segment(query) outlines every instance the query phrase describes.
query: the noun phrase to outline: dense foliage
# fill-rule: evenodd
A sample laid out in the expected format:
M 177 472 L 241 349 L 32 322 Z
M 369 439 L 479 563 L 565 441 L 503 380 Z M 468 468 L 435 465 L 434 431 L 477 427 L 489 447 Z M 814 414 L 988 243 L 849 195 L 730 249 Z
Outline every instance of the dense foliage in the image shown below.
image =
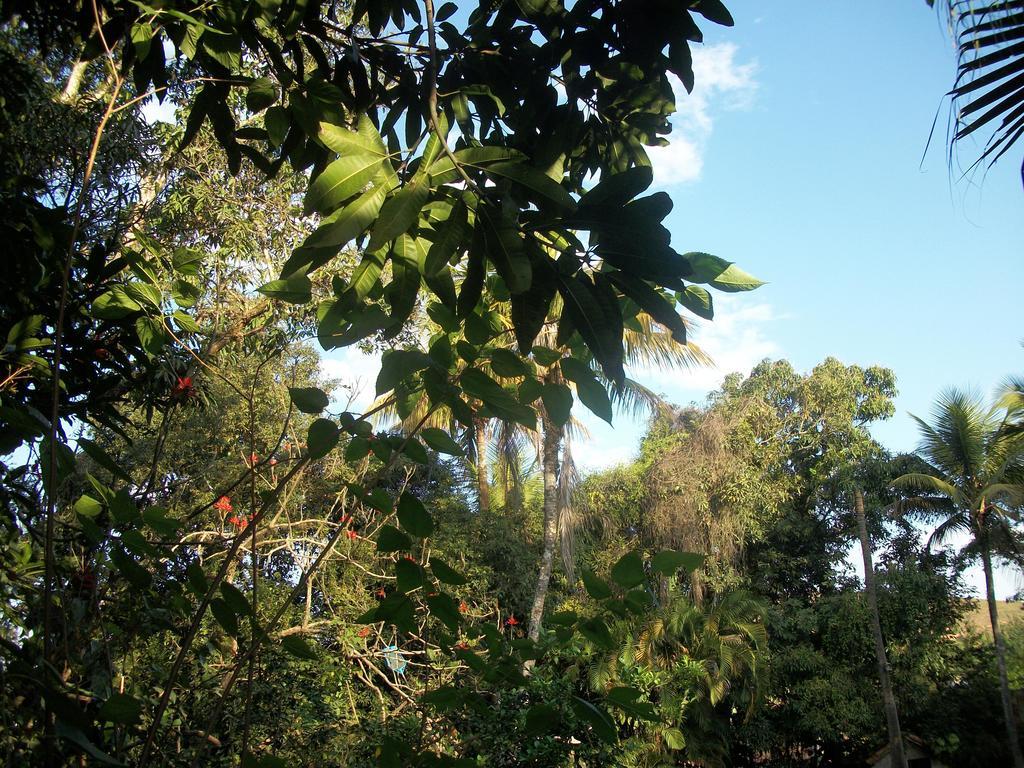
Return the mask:
M 959 563 L 920 548 L 911 524 L 884 511 L 915 507 L 891 483 L 922 466 L 880 450 L 865 426 L 892 413 L 893 373 L 827 360 L 805 376 L 780 360 L 730 378 L 705 406 L 676 410 L 627 375 L 633 365 L 690 366 L 706 359 L 689 340 L 689 315 L 714 318 L 712 293 L 754 290 L 761 283 L 730 262 L 703 252 L 679 253 L 664 222 L 673 201 L 653 184 L 645 147 L 664 145 L 674 107 L 670 74 L 693 89 L 690 43 L 702 40 L 698 22 L 733 23 L 719 0 L 540 0 L 455 5 L 405 0 L 180 2 L 3 0 L 0 36 L 0 227 L 10 269 L 0 305 L 0 505 L 0 744 L 9 765 L 620 766 L 855 763 L 879 742 L 880 724 L 864 601 L 843 562 L 853 535 L 849 494 L 868 494 L 872 536 L 884 549 L 880 610 L 907 724 L 958 766 L 1006 748 L 991 728 L 961 728 L 972 708 L 988 707 L 995 679 L 986 643 L 958 641 Z M 581 406 L 610 422 L 617 407 L 655 414 L 637 462 L 577 482 L 570 455 Z M 352 385 L 326 376 L 320 353 L 353 345 L 381 354 L 370 407 Z M 1019 681 L 1019 637 L 1009 631 L 1009 680 Z M 1019 498 L 1001 490 L 990 501 L 1013 513 Z

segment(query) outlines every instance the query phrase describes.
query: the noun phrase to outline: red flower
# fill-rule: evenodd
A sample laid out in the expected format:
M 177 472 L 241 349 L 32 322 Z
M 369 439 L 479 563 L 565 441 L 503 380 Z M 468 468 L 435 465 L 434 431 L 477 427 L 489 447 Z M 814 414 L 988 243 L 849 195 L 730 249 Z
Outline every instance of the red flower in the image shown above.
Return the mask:
M 228 522 L 233 525 L 238 526 L 240 523 L 240 519 L 236 516 L 230 516 L 232 517 L 228 518 Z
M 348 515 L 343 515 L 340 519 L 339 523 L 343 525 L 348 523 L 351 519 L 352 518 Z
M 249 458 L 249 462 L 251 465 L 255 465 L 259 460 L 259 456 L 254 452 L 252 453 L 251 453 Z
M 386 593 L 385 589 L 382 587 L 377 589 L 375 594 L 378 598 L 382 599 L 386 597 Z
M 352 530 L 347 530 L 346 533 L 347 537 L 351 540 L 357 539 L 358 538 L 358 534 L 356 531 Z
M 102 360 L 106 360 L 110 359 L 111 355 L 109 351 L 105 348 L 100 347 L 95 350 L 95 355 L 97 359 Z
M 465 613 L 468 609 L 468 607 L 465 601 L 460 601 L 458 608 L 459 611 Z
M 364 627 L 358 631 L 358 637 L 363 638 L 367 638 L 372 630 L 368 627 Z
M 405 555 L 404 558 L 406 560 L 415 563 L 417 562 L 415 558 L 410 555 Z
M 213 508 L 223 512 L 230 512 L 234 510 L 231 504 L 230 498 L 226 496 L 222 496 L 213 504 Z
M 505 620 L 505 626 L 513 627 L 519 624 L 518 620 L 517 620 L 514 615 Z
M 464 641 L 460 641 L 454 645 L 455 650 L 461 650 L 463 651 L 468 650 L 468 644 Z
M 180 400 L 193 396 L 195 392 L 191 377 L 178 377 L 176 384 L 172 387 L 171 394 L 172 398 Z
M 275 458 L 271 458 L 269 462 L 270 467 L 271 466 L 275 466 L 278 463 L 276 459 Z

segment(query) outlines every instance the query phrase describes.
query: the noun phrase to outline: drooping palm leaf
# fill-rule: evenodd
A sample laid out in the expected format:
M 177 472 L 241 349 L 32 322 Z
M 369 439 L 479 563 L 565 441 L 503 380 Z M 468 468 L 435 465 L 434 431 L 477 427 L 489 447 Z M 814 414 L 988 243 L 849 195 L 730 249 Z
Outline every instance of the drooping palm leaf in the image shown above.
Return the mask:
M 1024 133 L 1024 2 L 1020 0 L 992 0 L 980 3 L 969 0 L 947 0 L 950 25 L 957 45 L 958 67 L 956 82 L 951 92 L 955 116 L 954 144 L 982 129 L 990 131 L 981 154 L 971 168 L 987 160 L 990 165 L 1014 146 Z

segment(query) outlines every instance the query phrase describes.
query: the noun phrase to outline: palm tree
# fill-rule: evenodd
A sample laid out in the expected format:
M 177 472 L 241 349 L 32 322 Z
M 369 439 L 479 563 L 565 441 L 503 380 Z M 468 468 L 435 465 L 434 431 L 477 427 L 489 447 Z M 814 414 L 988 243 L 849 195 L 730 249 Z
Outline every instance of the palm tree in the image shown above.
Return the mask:
M 957 45 L 958 67 L 956 82 L 951 92 L 956 123 L 952 141 L 957 143 L 987 125 L 992 133 L 973 167 L 987 159 L 992 164 L 1024 135 L 1024 17 L 1019 0 L 992 0 L 976 3 L 965 0 L 946 0 L 950 27 Z
M 727 756 L 728 718 L 717 707 L 732 693 L 732 704 L 750 716 L 758 700 L 763 668 L 761 661 L 768 641 L 764 621 L 766 607 L 751 594 L 742 590 L 730 591 L 703 602 L 698 602 L 675 580 L 669 586 L 665 598 L 639 627 L 622 620 L 612 629 L 618 641 L 610 651 L 597 657 L 590 670 L 589 683 L 597 691 L 613 686 L 633 684 L 640 678 L 657 688 L 657 697 L 664 721 L 682 733 L 688 764 L 721 765 Z M 642 739 L 651 759 L 646 764 L 676 764 L 662 735 Z
M 929 540 L 941 543 L 954 533 L 968 534 L 972 539 L 964 551 L 969 555 L 980 556 L 984 572 L 988 605 L 1000 681 L 1002 703 L 1009 742 L 1015 768 L 1024 768 L 1007 676 L 1005 644 L 999 627 L 992 569 L 992 553 L 1005 553 L 1018 539 L 1014 524 L 1019 518 L 1019 509 L 1024 502 L 1024 434 L 1007 429 L 997 410 L 989 409 L 975 396 L 951 389 L 941 395 L 934 409 L 934 426 L 916 417 L 923 438 L 917 453 L 929 464 L 930 472 L 906 474 L 894 481 L 897 486 L 918 491 L 923 494 L 900 502 L 903 508 L 942 518 Z

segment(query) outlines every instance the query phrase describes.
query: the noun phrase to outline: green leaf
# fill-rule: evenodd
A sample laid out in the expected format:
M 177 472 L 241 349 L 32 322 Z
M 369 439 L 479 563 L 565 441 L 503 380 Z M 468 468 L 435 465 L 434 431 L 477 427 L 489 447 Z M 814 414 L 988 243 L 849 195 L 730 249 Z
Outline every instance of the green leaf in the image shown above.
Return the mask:
M 571 211 L 575 209 L 576 205 L 575 201 L 566 189 L 549 177 L 542 171 L 532 166 L 516 162 L 500 162 L 487 165 L 485 172 L 490 175 L 495 175 L 510 179 L 526 187 L 561 209 Z
M 204 35 L 201 40 L 202 47 L 208 55 L 229 70 L 233 72 L 239 69 L 241 63 L 242 43 L 241 38 L 235 34 L 218 34 L 214 35 Z
M 651 559 L 652 569 L 666 576 L 672 576 L 681 568 L 690 574 L 702 565 L 705 559 L 704 555 L 694 553 L 669 550 L 664 550 L 654 555 Z
M 329 405 L 329 398 L 327 394 L 320 389 L 315 387 L 299 388 L 292 388 L 290 387 L 288 391 L 292 402 L 299 411 L 309 414 L 317 414 L 323 411 Z
M 257 291 L 271 298 L 294 304 L 306 304 L 312 300 L 312 287 L 309 278 L 303 274 L 297 274 L 284 279 L 271 281 L 258 288 Z
M 110 557 L 116 567 L 121 573 L 132 585 L 141 589 L 147 589 L 152 582 L 152 576 L 149 571 L 139 564 L 121 548 L 115 548 L 110 552 Z
M 414 462 L 425 465 L 429 463 L 429 457 L 422 443 L 414 438 L 409 438 L 404 445 L 402 451 L 405 456 Z
M 565 384 L 548 382 L 544 384 L 541 394 L 545 409 L 550 419 L 558 426 L 564 426 L 569 420 L 573 403 L 572 391 Z
M 684 734 L 677 728 L 668 728 L 662 731 L 662 736 L 669 749 L 678 750 L 685 748 L 686 742 Z
M 361 235 L 378 217 L 387 194 L 387 187 L 375 182 L 375 185 L 350 202 L 322 220 L 316 230 L 304 241 L 303 246 L 288 259 L 282 269 L 282 276 L 298 273 L 307 274 L 333 259 L 336 255 L 334 248 L 345 245 Z
M 423 586 L 424 582 L 424 575 L 423 570 L 418 563 L 403 558 L 398 560 L 395 564 L 394 568 L 396 576 L 396 586 L 399 591 L 407 593 Z
M 131 476 L 103 449 L 97 443 L 85 438 L 78 439 L 78 446 L 94 461 L 109 472 L 114 476 L 126 482 L 131 483 Z
M 190 590 L 198 597 L 202 597 L 209 591 L 209 583 L 203 570 L 201 565 L 198 561 L 194 561 L 186 567 L 186 577 Z
M 309 458 L 313 460 L 319 459 L 325 456 L 338 444 L 340 433 L 338 426 L 332 421 L 320 418 L 314 421 L 309 428 L 307 439 Z
M 430 448 L 438 452 L 454 456 L 464 456 L 465 452 L 459 444 L 446 432 L 438 428 L 423 428 L 419 434 Z
M 692 285 L 687 285 L 685 290 L 677 293 L 677 298 L 682 305 L 698 316 L 708 320 L 712 320 L 714 315 L 712 298 L 708 291 L 698 286 Z
M 425 600 L 432 616 L 440 620 L 450 631 L 456 631 L 461 623 L 461 617 L 459 613 L 457 605 L 452 597 L 444 593 L 433 596 L 428 595 Z
M 272 80 L 268 78 L 260 78 L 249 84 L 246 95 L 246 108 L 253 113 L 257 113 L 269 107 L 277 100 L 278 96 L 277 88 Z
M 643 280 L 621 272 L 613 272 L 607 274 L 608 279 L 616 285 L 623 293 L 634 301 L 654 320 L 669 330 L 674 340 L 681 344 L 687 344 L 687 331 L 685 323 L 676 311 L 674 304 Z
M 611 569 L 611 577 L 616 583 L 625 588 L 633 587 L 643 582 L 646 576 L 644 570 L 642 558 L 638 552 L 632 551 L 621 557 Z
M 443 561 L 436 557 L 431 557 L 429 561 L 431 570 L 436 578 L 443 583 L 455 586 L 463 585 L 467 583 L 467 579 L 449 566 Z
M 368 154 L 346 155 L 333 162 L 318 175 L 310 185 L 304 201 L 304 209 L 307 214 L 313 212 L 328 213 L 340 203 L 359 192 L 375 177 L 383 161 L 380 156 Z
M 104 702 L 97 713 L 97 717 L 100 721 L 117 723 L 125 725 L 134 725 L 140 722 L 143 708 L 143 703 L 134 697 L 124 693 L 115 692 Z
M 532 265 L 525 251 L 523 240 L 517 227 L 504 215 L 492 206 L 481 205 L 477 210 L 477 227 L 481 230 L 487 258 L 491 261 L 511 292 L 517 294 L 528 290 L 531 284 L 532 272 Z
M 243 593 L 235 586 L 227 582 L 222 582 L 220 588 L 221 596 L 224 601 L 236 615 L 243 616 L 252 615 L 252 610 L 249 602 Z
M 159 535 L 167 537 L 171 537 L 176 534 L 181 524 L 175 519 L 168 517 L 168 509 L 158 506 L 152 506 L 142 512 L 142 517 L 145 524 Z
M 210 601 L 209 607 L 214 617 L 226 633 L 234 637 L 238 635 L 239 631 L 239 626 L 237 616 L 227 603 L 227 602 L 220 598 L 215 598 Z
M 540 346 L 534 346 L 531 351 L 534 358 L 538 363 L 544 366 L 550 366 L 561 359 L 561 353 L 552 349 Z
M 121 319 L 142 309 L 141 305 L 129 296 L 123 287 L 116 286 L 98 297 L 92 304 L 91 313 L 95 318 L 114 320 Z
M 559 274 L 558 289 L 563 298 L 565 311 L 610 380 L 621 383 L 625 377 L 622 363 L 623 357 L 622 321 L 621 312 L 618 306 L 607 307 L 599 289 L 586 275 L 580 273 L 571 278 Z M 608 416 L 603 418 L 610 422 L 610 411 Z
M 611 597 L 612 591 L 607 582 L 600 578 L 590 569 L 584 569 L 581 574 L 582 579 L 587 593 L 593 598 L 597 600 L 603 600 Z
M 456 160 L 462 165 L 484 167 L 495 162 L 525 159 L 525 155 L 521 152 L 504 147 L 491 146 L 471 147 L 458 150 L 453 153 Z M 459 178 L 459 174 L 451 160 L 447 155 L 442 155 L 429 167 L 428 172 L 434 184 L 438 185 L 448 183 Z
M 616 744 L 618 736 L 616 726 L 607 712 L 590 702 L 574 695 L 571 704 L 576 715 L 582 720 L 588 723 L 593 729 L 595 734 L 603 741 L 609 744 Z
M 385 524 L 380 528 L 377 538 L 377 551 L 382 554 L 400 551 L 407 551 L 412 549 L 412 541 L 410 537 L 393 526 Z
M 503 348 L 499 348 L 492 351 L 490 357 L 492 370 L 499 376 L 506 378 L 514 378 L 528 375 L 533 372 L 529 364 L 520 357 L 510 350 Z
M 725 292 L 735 292 L 752 290 L 764 285 L 763 281 L 758 280 L 730 262 L 710 254 L 698 252 L 685 253 L 684 256 L 690 263 L 694 273 L 688 278 L 695 282 L 705 283 Z
M 623 172 L 603 175 L 601 182 L 581 197 L 579 201 L 579 208 L 598 205 L 605 206 L 623 206 L 653 184 L 653 172 L 650 167 L 636 166 Z
M 400 498 L 397 507 L 397 517 L 402 528 L 410 534 L 423 538 L 429 537 L 433 533 L 434 527 L 433 520 L 421 501 L 409 492 L 404 492 Z
M 74 509 L 77 515 L 88 518 L 94 518 L 99 515 L 102 510 L 102 505 L 99 501 L 88 495 L 83 495 L 74 503 Z
M 160 320 L 145 315 L 137 319 L 135 325 L 141 348 L 149 355 L 154 356 L 160 354 L 169 339 Z
M 653 704 L 639 700 L 642 694 L 638 689 L 630 687 L 622 686 L 610 689 L 606 694 L 605 698 L 607 702 L 611 703 L 633 717 L 649 721 L 654 721 L 658 719 Z
M 346 127 L 324 122 L 320 122 L 318 137 L 321 142 L 330 149 L 340 155 L 375 155 L 383 159 L 387 154 L 387 150 L 379 134 L 367 115 L 363 112 L 360 116 L 357 130 L 353 131 Z
M 271 106 L 264 115 L 264 124 L 271 146 L 276 147 L 280 146 L 284 141 L 291 126 L 291 121 L 288 110 L 284 107 L 280 106 Z
M 421 210 L 429 197 L 430 188 L 422 179 L 414 179 L 403 187 L 392 197 L 386 200 L 381 209 L 377 221 L 365 250 L 372 251 L 376 250 L 407 232 L 416 224 Z
M 590 368 L 574 358 L 563 358 L 560 363 L 560 367 L 565 378 L 573 382 L 576 386 L 576 392 L 579 399 L 584 405 L 596 415 L 611 424 L 613 415 L 612 406 L 606 389 L 596 378 Z
M 382 357 L 381 365 L 376 382 L 376 393 L 378 397 L 386 392 L 393 390 L 399 383 L 407 381 L 411 375 L 423 369 L 432 366 L 433 362 L 427 354 L 417 350 L 391 350 L 384 353 Z
M 288 635 L 281 639 L 281 644 L 284 649 L 291 654 L 301 659 L 316 661 L 318 658 L 314 649 L 303 638 L 298 635 Z
M 531 429 L 536 429 L 536 412 L 530 407 L 521 405 L 516 398 L 483 372 L 476 369 L 466 369 L 460 378 L 463 389 L 468 395 L 481 401 L 497 416 L 523 425 Z

